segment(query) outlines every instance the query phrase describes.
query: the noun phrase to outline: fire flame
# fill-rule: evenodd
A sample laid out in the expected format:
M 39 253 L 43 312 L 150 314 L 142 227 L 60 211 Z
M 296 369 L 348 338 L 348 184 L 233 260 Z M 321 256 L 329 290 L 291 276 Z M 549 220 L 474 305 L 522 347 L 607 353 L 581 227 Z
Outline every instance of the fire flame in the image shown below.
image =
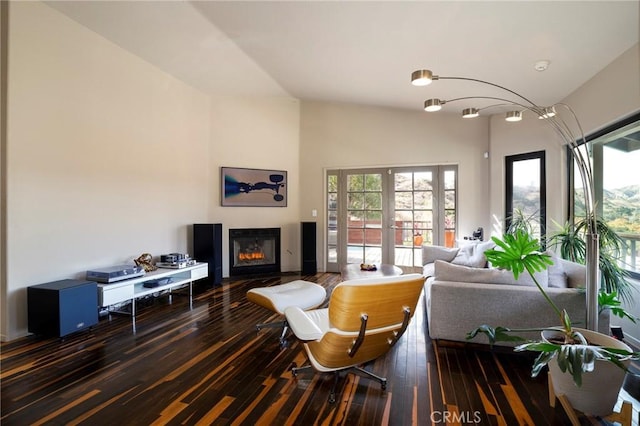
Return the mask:
M 239 252 L 238 257 L 240 261 L 257 260 L 262 260 L 266 257 L 265 256 L 263 252 L 251 252 L 247 253 L 240 253 Z

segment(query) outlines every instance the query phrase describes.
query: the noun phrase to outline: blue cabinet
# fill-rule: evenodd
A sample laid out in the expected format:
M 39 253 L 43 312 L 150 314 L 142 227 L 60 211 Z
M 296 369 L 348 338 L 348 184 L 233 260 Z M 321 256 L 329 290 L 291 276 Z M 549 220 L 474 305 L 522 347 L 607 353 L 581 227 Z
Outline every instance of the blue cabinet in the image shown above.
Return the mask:
M 73 332 L 86 329 L 98 323 L 98 300 L 97 283 L 92 281 L 66 279 L 27 287 L 28 309 L 28 331 L 38 335 L 63 337 Z

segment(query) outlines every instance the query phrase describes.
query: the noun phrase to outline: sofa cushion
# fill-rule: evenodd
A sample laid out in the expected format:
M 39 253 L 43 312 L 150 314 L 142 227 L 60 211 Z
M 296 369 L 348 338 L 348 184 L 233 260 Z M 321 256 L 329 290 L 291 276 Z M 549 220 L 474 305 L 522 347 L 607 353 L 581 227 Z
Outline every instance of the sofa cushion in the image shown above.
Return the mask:
M 568 277 L 564 269 L 563 263 L 560 257 L 554 252 L 549 250 L 545 252 L 545 253 L 551 256 L 551 259 L 554 263 L 548 267 L 548 286 L 554 288 L 568 288 Z
M 441 260 L 449 262 L 453 260 L 459 252 L 460 248 L 449 248 L 441 246 L 431 245 L 422 245 L 422 264 L 425 265 L 435 262 L 435 260 Z
M 567 277 L 567 288 L 586 288 L 586 266 L 584 265 L 560 258 L 558 262 L 562 265 L 564 272 Z
M 434 276 L 437 281 L 445 281 L 475 283 L 498 284 L 506 284 L 530 286 L 535 286 L 534 282 L 531 278 L 528 273 L 523 273 L 515 280 L 511 271 L 491 268 L 480 268 L 464 266 L 437 260 L 435 263 Z M 548 287 L 548 275 L 547 270 L 535 273 L 536 280 L 543 287 Z
M 450 262 L 457 265 L 469 266 L 467 267 L 484 268 L 487 264 L 487 260 L 483 253 L 487 250 L 492 249 L 496 246 L 493 241 L 474 243 L 465 246 L 461 248 L 455 258 Z

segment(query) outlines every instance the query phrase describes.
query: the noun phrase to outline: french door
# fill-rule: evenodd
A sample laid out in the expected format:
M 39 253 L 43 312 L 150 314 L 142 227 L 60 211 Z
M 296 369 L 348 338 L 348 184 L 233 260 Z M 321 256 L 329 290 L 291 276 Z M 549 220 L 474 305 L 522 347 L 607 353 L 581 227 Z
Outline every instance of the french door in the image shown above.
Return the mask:
M 418 167 L 328 170 L 326 177 L 327 208 L 326 249 L 326 270 L 337 272 L 342 265 L 349 263 L 388 263 L 410 268 L 422 266 L 422 244 L 431 244 L 453 246 L 455 241 L 457 194 L 457 166 L 423 166 Z

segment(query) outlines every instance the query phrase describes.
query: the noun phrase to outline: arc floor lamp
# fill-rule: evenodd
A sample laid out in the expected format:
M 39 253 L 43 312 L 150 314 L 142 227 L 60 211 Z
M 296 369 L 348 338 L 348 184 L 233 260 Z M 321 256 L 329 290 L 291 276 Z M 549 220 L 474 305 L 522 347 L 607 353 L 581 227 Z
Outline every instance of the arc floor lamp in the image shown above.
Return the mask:
M 425 111 L 432 112 L 439 111 L 444 104 L 465 100 L 481 99 L 498 102 L 483 108 L 466 107 L 462 111 L 462 118 L 471 118 L 479 116 L 479 112 L 484 109 L 501 106 L 513 106 L 514 110 L 507 112 L 505 120 L 510 121 L 521 121 L 523 111 L 529 111 L 552 127 L 560 138 L 562 144 L 568 146 L 579 172 L 583 186 L 587 222 L 586 245 L 586 323 L 588 329 L 596 331 L 598 327 L 598 311 L 599 263 L 599 237 L 597 229 L 593 175 L 590 161 L 580 149 L 580 145 L 587 143 L 580 123 L 573 109 L 568 105 L 561 103 L 550 106 L 540 106 L 518 93 L 503 86 L 488 81 L 472 78 L 434 75 L 431 70 L 424 69 L 415 71 L 411 75 L 411 83 L 416 86 L 426 86 L 437 80 L 461 80 L 491 86 L 500 90 L 505 95 L 497 96 L 468 96 L 444 100 L 435 98 L 426 100 L 424 104 Z M 562 114 L 568 116 L 569 122 L 562 118 Z

